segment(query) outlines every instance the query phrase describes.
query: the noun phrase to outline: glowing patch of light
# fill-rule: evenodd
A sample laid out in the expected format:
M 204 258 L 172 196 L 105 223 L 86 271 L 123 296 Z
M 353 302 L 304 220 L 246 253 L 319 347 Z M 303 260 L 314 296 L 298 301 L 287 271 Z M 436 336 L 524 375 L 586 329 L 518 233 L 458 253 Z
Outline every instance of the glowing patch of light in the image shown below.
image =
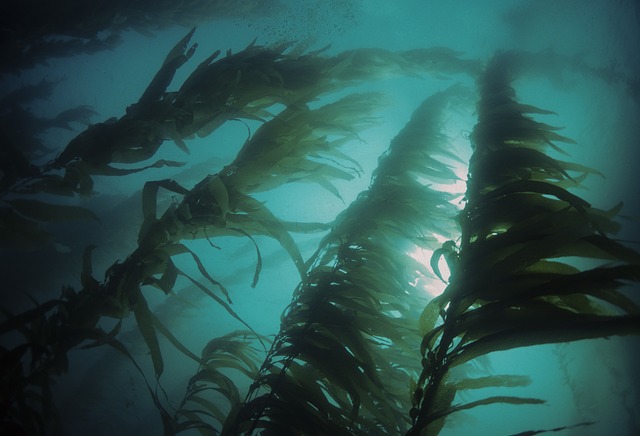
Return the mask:
M 467 189 L 467 178 L 468 170 L 467 166 L 455 161 L 449 159 L 446 163 L 450 168 L 457 178 L 455 181 L 451 180 L 443 182 L 438 182 L 427 177 L 416 175 L 416 180 L 421 184 L 428 187 L 433 190 L 445 193 L 452 194 L 453 198 L 450 202 L 457 207 L 462 208 L 461 204 Z
M 435 297 L 443 293 L 448 284 L 441 281 L 431 270 L 430 261 L 433 254 L 433 250 L 428 250 L 418 247 L 408 255 L 425 266 L 427 270 L 431 272 L 430 276 L 426 276 L 416 270 L 416 278 L 410 284 L 411 286 L 421 288 L 428 294 L 433 297 Z M 438 267 L 442 276 L 446 279 L 448 279 L 450 275 L 449 268 L 443 256 L 438 261 Z M 443 236 L 443 243 L 446 239 Z M 437 237 L 441 235 L 432 235 Z
M 410 284 L 411 286 L 421 288 L 430 296 L 435 297 L 443 293 L 448 285 L 438 278 L 432 270 L 430 265 L 430 261 L 434 251 L 417 247 L 407 254 L 423 265 L 430 274 L 426 275 L 416 270 L 416 277 Z M 463 199 L 467 188 L 466 183 L 468 171 L 467 166 L 458 162 L 449 160 L 447 163 L 459 179 L 452 183 L 437 183 L 429 182 L 427 179 L 419 180 L 419 182 L 437 191 L 453 194 L 453 198 L 449 201 L 459 209 L 463 209 Z M 450 271 L 445 259 L 442 255 L 438 261 L 438 266 L 440 273 L 445 280 L 449 279 Z M 451 239 L 451 237 L 433 233 L 430 236 L 437 240 L 440 245 Z
M 446 163 L 457 177 L 456 181 L 445 183 L 437 183 L 426 178 L 419 177 L 418 181 L 432 189 L 442 192 L 453 194 L 453 198 L 449 202 L 461 210 L 464 206 L 463 201 L 467 188 L 468 166 L 462 163 L 463 162 L 468 162 L 468 146 L 459 144 L 451 143 L 452 147 L 461 158 L 461 162 L 450 158 L 438 158 L 441 162 Z M 407 254 L 414 259 L 421 263 L 430 274 L 426 275 L 416 270 L 417 277 L 409 284 L 414 287 L 422 288 L 428 294 L 433 297 L 437 296 L 443 293 L 448 285 L 438 278 L 432 270 L 430 265 L 430 261 L 434 251 L 416 247 L 417 248 Z M 440 273 L 445 280 L 448 280 L 450 276 L 450 271 L 445 259 L 442 255 L 438 262 L 438 266 Z M 437 240 L 440 245 L 453 238 L 450 236 L 445 236 L 434 233 L 429 236 Z
M 468 167 L 460 162 L 450 160 L 447 163 L 458 179 L 453 182 L 445 183 L 434 183 L 430 184 L 431 188 L 443 192 L 449 193 L 454 195 L 454 199 L 451 201 L 454 205 L 459 206 L 463 197 L 466 192 L 467 185 Z

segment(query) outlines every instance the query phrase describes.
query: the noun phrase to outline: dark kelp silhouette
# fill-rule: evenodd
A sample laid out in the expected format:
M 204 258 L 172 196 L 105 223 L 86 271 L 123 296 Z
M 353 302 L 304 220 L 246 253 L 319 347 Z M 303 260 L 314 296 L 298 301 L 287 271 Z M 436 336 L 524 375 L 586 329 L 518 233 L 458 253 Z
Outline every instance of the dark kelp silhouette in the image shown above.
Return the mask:
M 437 178 L 455 181 L 458 177 L 435 156 L 449 154 L 447 141 L 440 131 L 440 115 L 463 91 L 457 87 L 428 98 L 415 112 L 411 120 L 392 142 L 387 153 L 381 158 L 370 187 L 335 220 L 333 230 L 324 238 L 305 277 L 296 290 L 294 299 L 284 313 L 280 331 L 250 390 L 246 401 L 225 425 L 226 434 L 240 434 L 263 430 L 276 434 L 400 434 L 408 430 L 409 420 L 406 411 L 410 406 L 406 388 L 418 370 L 418 322 L 422 290 L 411 285 L 421 271 L 428 275 L 427 269 L 408 254 L 412 247 L 435 248 L 437 242 L 432 233 L 449 229 L 445 236 L 451 238 L 456 229 L 452 219 L 457 210 L 449 201 L 451 196 L 433 190 L 426 183 L 433 182 L 433 169 L 438 168 Z
M 205 238 L 231 234 L 250 237 L 259 234 L 277 239 L 288 252 L 299 269 L 303 271 L 303 260 L 285 227 L 266 207 L 249 195 L 250 189 L 269 189 L 296 179 L 305 179 L 331 188 L 331 178 L 354 176 L 340 167 L 324 135 L 331 125 L 335 126 L 337 138 L 354 134 L 371 123 L 367 113 L 375 109 L 370 95 L 353 95 L 312 111 L 303 107 L 287 110 L 262 126 L 243 148 L 234 162 L 217 175 L 208 176 L 190 191 L 169 180 L 147 183 L 143 195 L 144 222 L 139 237 L 138 248 L 122 262 L 115 263 L 107 272 L 105 281 L 100 283 L 92 277 L 91 246 L 86 252 L 82 278 L 83 288 L 79 293 L 67 287 L 60 299 L 48 302 L 26 313 L 9 319 L 0 328 L 2 334 L 17 328 L 29 341 L 6 358 L 18 372 L 20 359 L 37 344 L 41 350 L 31 358 L 31 369 L 19 378 L 26 386 L 33 382 L 44 390 L 49 376 L 66 371 L 66 353 L 84 341 L 96 339 L 123 349 L 114 337 L 120 325 L 108 334 L 96 326 L 99 318 L 105 316 L 121 319 L 132 311 L 150 350 L 157 378 L 162 374 L 164 365 L 156 335 L 157 330 L 184 351 L 182 346 L 161 324 L 149 310 L 140 286 L 153 285 L 167 293 L 171 292 L 178 276 L 184 276 L 221 305 L 234 317 L 240 319 L 230 306 L 231 300 L 226 288 L 209 275 L 199 257 L 179 241 L 184 239 Z M 182 272 L 171 260 L 172 256 L 186 253 L 192 256 L 208 285 L 204 285 Z M 156 193 L 159 186 L 184 196 L 182 202 L 170 206 L 160 218 L 156 218 Z M 336 114 L 343 115 L 342 102 L 356 112 L 347 118 L 348 124 L 336 121 Z M 311 154 L 334 158 L 323 163 L 306 164 L 306 157 Z M 260 253 L 256 244 L 258 259 L 253 281 L 257 281 L 261 264 Z M 278 135 L 293 133 L 298 142 L 292 143 Z M 298 115 L 284 132 L 280 126 L 294 115 Z M 342 145 L 344 141 L 336 139 L 334 146 Z M 242 171 L 246 164 L 252 171 Z M 322 128 L 321 134 L 316 133 L 317 126 Z M 14 415 L 20 416 L 22 411 L 17 410 Z M 357 120 L 364 116 L 364 124 Z M 42 374 L 37 380 L 34 374 Z
M 245 236 L 264 235 L 278 240 L 289 254 L 300 271 L 304 272 L 304 262 L 286 227 L 307 230 L 325 225 L 282 223 L 261 203 L 250 196 L 251 192 L 272 189 L 283 184 L 300 180 L 320 185 L 339 196 L 331 180 L 353 178 L 359 171 L 349 166 L 354 162 L 338 149 L 364 129 L 376 124 L 372 114 L 382 101 L 373 94 L 351 94 L 337 101 L 312 110 L 301 103 L 286 109 L 261 126 L 242 148 L 234 161 L 216 175 L 207 176 L 190 191 L 171 180 L 148 182 L 143 191 L 142 203 L 144 219 L 138 239 L 138 248 L 123 261 L 114 263 L 109 269 L 103 282 L 98 282 L 92 275 L 91 246 L 85 251 L 82 278 L 83 289 L 77 292 L 67 286 L 59 299 L 50 301 L 9 319 L 0 326 L 0 333 L 19 332 L 27 342 L 4 355 L 4 363 L 11 370 L 12 380 L 2 391 L 12 400 L 3 417 L 9 426 L 21 426 L 26 429 L 47 428 L 55 421 L 48 410 L 53 408 L 48 387 L 53 376 L 66 372 L 68 351 L 89 340 L 94 342 L 81 347 L 109 344 L 133 359 L 116 337 L 120 323 L 108 333 L 96 325 L 103 315 L 121 320 L 132 312 L 149 349 L 157 379 L 163 373 L 164 364 L 157 337 L 159 332 L 181 351 L 200 363 L 204 362 L 185 348 L 162 324 L 149 309 L 140 287 L 151 284 L 169 295 L 179 275 L 183 276 L 225 308 L 227 312 L 250 328 L 232 309 L 229 293 L 223 285 L 210 276 L 200 258 L 180 241 L 186 239 L 209 238 L 221 235 Z M 190 254 L 208 285 L 202 284 L 177 268 L 170 257 L 180 254 Z M 156 217 L 156 194 L 160 187 L 183 196 L 183 200 L 170 206 L 160 218 Z M 261 254 L 256 244 L 257 261 L 253 284 L 257 282 L 261 266 Z M 9 204 L 19 211 L 26 200 L 9 200 Z M 166 421 L 168 417 L 153 390 L 149 389 Z M 42 401 L 27 401 L 28 396 L 38 391 Z M 21 368 L 21 361 L 29 355 L 28 369 Z M 55 205 L 48 205 L 48 212 L 55 211 Z
M 252 44 L 240 52 L 217 59 L 219 51 L 215 52 L 198 65 L 177 91 L 167 91 L 175 73 L 193 54 L 198 44 L 188 45 L 196 29 L 192 29 L 171 51 L 137 103 L 130 105 L 122 117 L 91 125 L 76 137 L 50 162 L 40 167 L 32 165 L 26 155 L 15 159 L 12 171 L 7 171 L 0 184 L 5 198 L 12 195 L 33 196 L 41 193 L 68 196 L 93 194 L 95 175 L 118 176 L 131 174 L 152 168 L 181 166 L 185 163 L 161 159 L 138 168 L 123 168 L 116 165 L 143 163 L 152 158 L 167 138 L 188 154 L 186 140 L 194 135 L 207 136 L 228 120 L 247 119 L 263 122 L 273 116 L 268 109 L 277 104 L 305 106 L 307 102 L 355 83 L 393 75 L 435 73 L 442 70 L 473 74 L 478 63 L 459 59 L 457 54 L 439 49 L 423 49 L 397 53 L 381 50 L 362 49 L 343 53 L 334 57 L 321 56 L 321 52 L 295 56 L 285 54 L 288 44 L 272 47 L 263 47 Z M 12 226 L 0 231 L 0 242 L 19 248 L 23 240 L 25 247 L 50 243 L 52 237 L 31 214 L 16 214 L 11 205 L 5 205 L 0 212 Z M 71 117 L 84 118 L 89 109 L 81 107 L 64 112 L 54 122 L 63 123 Z M 327 127 L 349 126 L 346 109 Z M 33 199 L 30 204 L 42 211 L 40 218 L 47 217 L 47 203 Z M 16 155 L 20 144 L 9 144 L 7 155 Z M 82 219 L 74 216 L 78 208 L 68 209 L 67 219 Z M 318 182 L 323 176 L 318 164 L 315 178 Z
M 414 396 L 414 406 L 411 412 L 414 424 L 409 434 L 437 434 L 450 414 L 482 405 L 498 403 L 519 404 L 539 404 L 543 399 L 514 396 L 493 396 L 467 403 L 455 404 L 456 393 L 461 390 L 497 386 L 514 386 L 512 378 L 456 379 L 450 370 L 487 353 L 521 347 L 616 335 L 637 334 L 640 329 L 639 307 L 626 296 L 626 283 L 640 280 L 640 255 L 606 236 L 619 229 L 612 220 L 617 209 L 606 211 L 596 209 L 563 187 L 567 182 L 578 183 L 568 174 L 577 170 L 544 154 L 546 149 L 559 147 L 551 141 L 568 141 L 528 115 L 545 111 L 517 103 L 511 83 L 516 78 L 510 53 L 495 55 L 478 82 L 481 97 L 478 106 L 478 122 L 470 138 L 474 149 L 470 163 L 466 205 L 460 216 L 462 236 L 457 247 L 455 267 L 449 285 L 443 294 L 430 302 L 424 311 L 431 327 L 421 343 L 423 369 Z M 567 256 L 575 256 L 585 259 L 602 259 L 612 262 L 589 269 L 560 259 Z

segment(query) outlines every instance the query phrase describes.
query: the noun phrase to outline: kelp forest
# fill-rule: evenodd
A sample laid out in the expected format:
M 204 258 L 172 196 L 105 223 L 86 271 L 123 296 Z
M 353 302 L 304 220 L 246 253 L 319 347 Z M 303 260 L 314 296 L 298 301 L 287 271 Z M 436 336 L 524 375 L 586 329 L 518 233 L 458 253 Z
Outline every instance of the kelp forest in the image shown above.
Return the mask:
M 0 433 L 8 435 L 126 434 L 281 435 L 531 435 L 550 432 L 568 435 L 636 434 L 640 431 L 638 353 L 640 326 L 640 192 L 637 186 L 640 96 L 640 4 L 634 1 L 580 3 L 576 1 L 467 2 L 468 10 L 438 2 L 224 0 L 96 2 L 15 2 L 0 6 L 0 164 L 1 340 Z

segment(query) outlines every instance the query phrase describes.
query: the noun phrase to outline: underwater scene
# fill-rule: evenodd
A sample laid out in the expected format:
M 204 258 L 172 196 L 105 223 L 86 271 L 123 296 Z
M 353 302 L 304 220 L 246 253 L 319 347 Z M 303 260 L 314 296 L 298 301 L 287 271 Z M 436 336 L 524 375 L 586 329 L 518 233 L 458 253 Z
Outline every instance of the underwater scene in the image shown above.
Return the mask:
M 640 435 L 640 95 L 640 0 L 135 0 L 102 2 L 62 1 L 3 2 L 0 8 L 0 369 L 1 435 L 536 435 Z

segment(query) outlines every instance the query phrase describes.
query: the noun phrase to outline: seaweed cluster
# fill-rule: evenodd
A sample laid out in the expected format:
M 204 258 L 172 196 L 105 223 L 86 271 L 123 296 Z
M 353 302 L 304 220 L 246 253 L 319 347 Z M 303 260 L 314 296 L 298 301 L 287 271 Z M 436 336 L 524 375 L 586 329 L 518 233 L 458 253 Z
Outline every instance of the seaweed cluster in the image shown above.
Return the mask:
M 440 133 L 439 116 L 462 91 L 457 87 L 430 97 L 416 111 L 411 120 L 392 142 L 387 153 L 380 160 L 370 188 L 337 217 L 332 229 L 322 241 L 306 275 L 294 293 L 294 299 L 283 315 L 280 331 L 230 431 L 234 433 L 251 433 L 261 428 L 279 434 L 402 434 L 408 427 L 406 388 L 416 371 L 419 306 L 425 302 L 420 288 L 410 285 L 420 274 L 431 275 L 426 268 L 409 255 L 413 247 L 436 249 L 433 232 L 445 232 L 449 238 L 456 230 L 451 225 L 457 209 L 448 201 L 447 196 L 430 188 L 423 180 L 439 179 L 456 180 L 456 175 L 435 156 L 447 154 L 447 141 Z
M 152 285 L 170 294 L 179 276 L 184 276 L 236 317 L 227 288 L 209 275 L 200 257 L 179 241 L 228 235 L 251 237 L 262 234 L 275 239 L 285 248 L 302 274 L 306 271 L 303 260 L 286 227 L 305 230 L 324 229 L 327 225 L 283 223 L 249 194 L 294 182 L 316 183 L 340 197 L 331 180 L 349 180 L 359 173 L 358 164 L 338 149 L 350 140 L 358 139 L 358 132 L 377 123 L 371 114 L 384 100 L 372 94 L 352 94 L 312 110 L 305 104 L 324 92 L 333 91 L 342 84 L 365 78 L 348 71 L 366 71 L 367 64 L 379 64 L 380 54 L 350 52 L 332 59 L 314 54 L 295 57 L 283 55 L 284 48 L 251 47 L 214 62 L 215 52 L 195 69 L 176 92 L 165 92 L 177 68 L 186 63 L 196 46 L 187 47 L 194 29 L 172 49 L 140 99 L 120 119 L 88 126 L 53 160 L 9 185 L 5 192 L 3 239 L 7 245 L 46 244 L 51 236 L 40 225 L 46 221 L 96 218 L 90 210 L 75 206 L 45 202 L 33 197 L 43 193 L 54 195 L 92 195 L 94 175 L 122 175 L 162 166 L 176 166 L 180 163 L 161 160 L 140 168 L 120 169 L 113 164 L 142 162 L 152 157 L 167 137 L 186 150 L 183 139 L 195 134 L 205 136 L 228 119 L 247 118 L 265 122 L 244 144 L 235 159 L 217 174 L 207 176 L 189 190 L 170 180 L 146 182 L 142 194 L 143 221 L 138 238 L 138 247 L 123 262 L 116 261 L 106 272 L 102 283 L 92 276 L 91 245 L 85 250 L 81 279 L 83 287 L 79 292 L 67 286 L 60 297 L 10 319 L 2 327 L 3 334 L 19 328 L 22 335 L 33 338 L 13 353 L 10 365 L 22 381 L 6 391 L 25 396 L 32 387 L 48 393 L 50 377 L 67 371 L 67 352 L 87 340 L 109 344 L 131 357 L 116 337 L 120 323 L 106 333 L 97 324 L 105 316 L 122 320 L 132 312 L 149 348 L 157 377 L 162 374 L 164 365 L 157 338 L 158 331 L 197 362 L 203 361 L 184 348 L 150 311 L 140 287 Z M 171 257 L 183 254 L 191 255 L 208 286 L 202 284 L 177 268 Z M 183 197 L 182 201 L 171 204 L 158 219 L 156 194 L 161 187 Z M 31 356 L 30 370 L 22 374 L 21 361 L 36 342 L 44 349 Z M 15 409 L 9 409 L 10 416 L 28 416 L 26 400 L 14 402 Z M 390 61 L 387 69 L 394 74 L 412 74 L 420 65 L 404 70 Z M 253 283 L 257 282 L 261 267 L 261 252 L 256 244 L 257 260 Z M 280 102 L 288 106 L 274 116 L 266 109 Z M 42 395 L 42 410 L 51 407 L 50 394 Z M 376 65 L 369 76 L 379 75 L 380 66 Z
M 213 53 L 197 66 L 176 92 L 166 92 L 175 73 L 193 54 L 198 44 L 187 46 L 196 29 L 192 29 L 170 52 L 137 103 L 129 106 L 122 117 L 93 124 L 73 139 L 52 161 L 40 166 L 33 165 L 19 143 L 7 142 L 6 163 L 1 183 L 5 195 L 17 194 L 90 195 L 94 188 L 93 176 L 123 176 L 151 168 L 180 166 L 184 163 L 161 159 L 139 168 L 113 166 L 140 163 L 151 159 L 168 138 L 188 154 L 185 140 L 196 135 L 203 137 L 210 134 L 226 121 L 241 119 L 263 121 L 273 116 L 267 109 L 278 103 L 298 107 L 298 112 L 304 113 L 303 105 L 319 96 L 356 82 L 394 75 L 402 75 L 437 71 L 439 65 L 445 64 L 456 71 L 472 73 L 477 66 L 474 62 L 460 60 L 455 53 L 434 49 L 414 50 L 397 54 L 382 50 L 363 49 L 346 52 L 333 57 L 322 57 L 320 53 L 295 56 L 283 54 L 288 46 L 264 47 L 251 45 L 238 53 L 230 53 L 218 60 L 219 50 Z M 53 208 L 68 219 L 80 213 L 77 207 L 59 205 L 49 206 L 36 199 L 0 210 L 9 224 L 0 234 L 6 245 L 27 243 L 37 245 L 50 242 L 50 235 L 35 222 L 55 215 Z M 318 119 L 317 123 L 325 123 L 329 132 L 333 127 L 355 136 L 359 127 L 338 104 L 313 113 L 318 114 L 333 111 L 333 120 Z M 284 135 L 283 126 L 277 132 L 276 125 L 290 126 L 289 116 L 301 121 L 309 115 L 297 116 L 295 108 L 290 108 L 257 135 Z M 81 107 L 60 113 L 51 123 L 58 123 L 87 116 L 88 108 Z M 322 180 L 321 164 L 307 165 L 306 171 L 313 170 L 316 182 Z M 355 114 L 365 107 L 361 97 L 359 105 L 355 99 L 345 102 Z M 254 163 L 246 169 L 247 177 L 257 169 L 256 165 L 267 165 L 266 156 L 260 164 L 254 156 Z M 269 139 L 257 136 L 251 143 L 256 144 Z M 252 148 L 245 147 L 244 155 L 257 152 Z M 369 106 L 375 109 L 376 99 L 369 98 Z M 19 216 L 12 213 L 18 206 L 23 206 Z M 305 150 L 296 144 L 287 146 L 295 150 Z
M 141 97 L 119 118 L 91 125 L 92 110 L 84 105 L 68 110 L 51 120 L 30 121 L 43 129 L 81 122 L 89 125 L 49 162 L 38 164 L 48 151 L 40 144 L 31 144 L 12 120 L 25 102 L 51 93 L 52 81 L 24 87 L 2 97 L 3 147 L 0 218 L 0 242 L 4 248 L 43 246 L 56 239 L 47 222 L 99 219 L 91 209 L 65 203 L 62 198 L 95 196 L 96 176 L 122 176 L 185 163 L 156 158 L 159 149 L 170 140 L 188 155 L 190 138 L 207 136 L 229 121 L 259 122 L 231 162 L 188 188 L 173 179 L 147 180 L 141 188 L 142 217 L 136 247 L 122 260 L 113 261 L 102 280 L 95 279 L 91 244 L 84 250 L 78 289 L 66 285 L 58 297 L 16 314 L 5 308 L 0 333 L 7 342 L 0 347 L 2 428 L 5 433 L 35 434 L 63 433 L 50 386 L 69 369 L 69 351 L 107 345 L 122 353 L 142 375 L 168 435 L 195 428 L 206 434 L 438 434 L 450 414 L 488 404 L 541 404 L 544 399 L 515 396 L 490 396 L 459 404 L 461 391 L 528 385 L 529 377 L 491 374 L 480 378 L 462 377 L 461 367 L 490 353 L 527 346 L 638 333 L 640 308 L 630 292 L 640 279 L 640 254 L 612 238 L 621 226 L 615 219 L 622 205 L 601 211 L 570 191 L 598 170 L 550 157 L 571 140 L 533 117 L 551 112 L 517 101 L 513 82 L 528 71 L 519 52 L 499 53 L 485 64 L 440 46 L 394 52 L 369 47 L 327 56 L 326 50 L 299 53 L 288 44 L 261 46 L 254 43 L 236 53 L 211 53 L 178 87 L 173 83 L 176 71 L 188 63 L 195 51 L 194 28 L 172 48 Z M 475 92 L 458 84 L 426 98 L 380 158 L 368 189 L 330 223 L 284 222 L 256 194 L 299 183 L 315 184 L 342 200 L 340 184 L 359 176 L 364 170 L 350 152 L 363 131 L 378 125 L 386 97 L 375 93 L 353 93 L 348 87 L 391 77 L 423 75 L 466 75 L 478 80 L 477 123 L 469 138 L 473 151 L 462 212 L 441 185 L 460 181 L 451 164 L 460 162 L 445 131 L 446 115 L 474 100 Z M 261 237 L 277 241 L 297 269 L 301 280 L 282 316 L 280 330 L 272 340 L 255 331 L 234 309 L 231 290 L 209 271 L 211 264 L 188 245 L 191 240 L 207 240 L 212 251 L 221 235 L 248 238 L 257 262 L 248 280 L 255 287 L 262 271 Z M 147 288 L 173 296 L 179 281 L 191 283 L 245 328 L 210 340 L 199 356 L 186 347 L 149 307 Z M 160 346 L 160 336 L 198 365 L 180 405 L 175 409 L 157 392 L 167 363 Z M 145 17 L 138 23 L 130 8 L 145 6 L 131 1 L 111 15 L 100 9 L 107 21 L 83 21 L 82 29 L 65 24 L 72 37 L 94 36 L 106 28 L 153 27 L 184 21 L 177 5 L 167 17 Z M 150 356 L 154 382 L 120 338 L 121 322 L 132 315 Z M 222 2 L 191 3 L 195 14 L 245 13 L 257 5 L 254 1 L 232 11 Z M 305 260 L 292 233 L 325 232 L 314 255 Z M 428 301 L 416 279 L 447 282 L 445 293 Z M 434 253 L 428 266 L 410 255 L 417 249 Z M 190 274 L 181 266 L 188 257 L 199 275 Z M 16 40 L 35 48 L 39 46 L 25 35 L 17 35 Z M 590 268 L 567 257 L 599 262 Z M 161 201 L 161 190 L 171 193 L 171 203 Z M 452 276 L 443 273 L 440 259 L 445 259 Z M 105 330 L 103 317 L 116 320 Z
M 452 404 L 460 390 L 527 385 L 526 378 L 493 375 L 474 379 L 455 377 L 452 370 L 472 360 L 490 353 L 522 347 L 617 335 L 636 334 L 640 325 L 639 306 L 628 294 L 627 283 L 638 282 L 640 259 L 638 253 L 611 239 L 620 226 L 612 220 L 620 207 L 604 212 L 566 190 L 594 170 L 548 157 L 547 149 L 562 151 L 556 143 L 573 141 L 556 133 L 553 127 L 533 120 L 531 115 L 545 110 L 517 102 L 511 83 L 517 77 L 511 52 L 494 56 L 479 80 L 478 122 L 470 137 L 474 153 L 470 160 L 465 207 L 460 216 L 461 239 L 454 249 L 453 273 L 446 291 L 427 305 L 424 314 L 429 324 L 421 345 L 423 367 L 414 396 L 414 426 L 408 434 L 437 434 L 447 416 L 458 411 L 493 403 L 540 404 L 543 399 L 513 396 L 493 396 L 461 404 Z M 573 256 L 604 261 L 594 268 L 587 268 L 580 262 L 564 260 Z

